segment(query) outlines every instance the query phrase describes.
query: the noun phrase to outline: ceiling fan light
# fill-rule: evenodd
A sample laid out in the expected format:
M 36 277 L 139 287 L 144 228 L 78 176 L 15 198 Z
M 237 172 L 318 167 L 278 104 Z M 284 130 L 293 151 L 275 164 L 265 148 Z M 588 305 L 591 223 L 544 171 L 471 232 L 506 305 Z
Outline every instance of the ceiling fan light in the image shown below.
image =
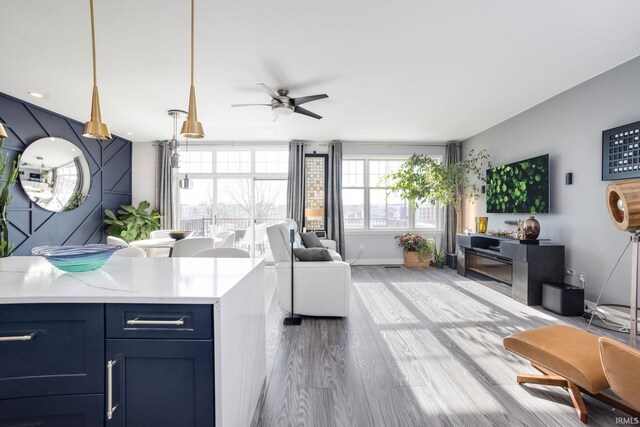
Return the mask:
M 8 138 L 8 136 L 4 127 L 0 122 L 0 139 L 4 139 Z
M 281 116 L 285 116 L 292 115 L 294 112 L 294 108 L 291 106 L 287 104 L 280 104 L 276 106 L 273 106 L 272 109 L 273 113 L 278 115 Z
M 197 139 L 205 137 L 202 124 L 197 120 L 197 114 L 196 101 L 195 88 L 192 84 L 190 90 L 189 103 L 189 107 L 188 112 L 187 119 L 183 122 L 181 130 L 181 136 L 187 138 L 193 138 Z
M 91 115 L 90 120 L 85 123 L 82 136 L 89 138 L 104 140 L 111 139 L 111 135 L 106 124 L 102 122 L 99 100 L 98 88 L 94 84 L 92 99 Z

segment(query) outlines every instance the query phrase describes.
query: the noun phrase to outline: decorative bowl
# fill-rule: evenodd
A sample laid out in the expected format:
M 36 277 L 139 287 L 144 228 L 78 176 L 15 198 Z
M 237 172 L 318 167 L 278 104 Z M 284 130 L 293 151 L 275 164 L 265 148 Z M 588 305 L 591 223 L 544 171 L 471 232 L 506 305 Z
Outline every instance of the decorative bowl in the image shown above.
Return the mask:
M 179 230 L 173 230 L 168 232 L 168 234 L 172 239 L 179 240 L 185 239 L 193 234 L 193 231 Z
M 91 244 L 83 246 L 78 245 L 62 246 L 41 246 L 33 248 L 31 251 L 32 255 L 42 256 L 58 269 L 69 272 L 80 272 L 98 269 L 110 259 L 114 252 L 127 246 L 122 245 Z

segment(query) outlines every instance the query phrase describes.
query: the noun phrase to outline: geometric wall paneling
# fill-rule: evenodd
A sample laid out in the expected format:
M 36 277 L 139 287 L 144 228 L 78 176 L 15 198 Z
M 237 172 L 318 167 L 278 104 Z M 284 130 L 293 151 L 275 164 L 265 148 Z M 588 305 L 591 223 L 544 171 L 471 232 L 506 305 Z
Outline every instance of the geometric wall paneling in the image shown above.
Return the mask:
M 80 148 L 87 161 L 92 175 L 89 195 L 83 204 L 71 211 L 55 213 L 44 210 L 30 201 L 18 182 L 12 190 L 14 201 L 9 209 L 10 235 L 10 242 L 16 246 L 15 255 L 29 255 L 32 247 L 43 245 L 53 245 L 99 243 L 103 240 L 103 229 L 104 209 L 117 210 L 120 204 L 131 204 L 131 141 L 113 135 L 112 140 L 102 141 L 82 137 L 83 124 L 79 122 L 4 94 L 0 94 L 0 120 L 7 124 L 8 137 L 2 150 L 14 158 L 33 142 L 41 138 L 50 137 L 64 138 Z M 105 177 L 108 182 L 103 184 Z

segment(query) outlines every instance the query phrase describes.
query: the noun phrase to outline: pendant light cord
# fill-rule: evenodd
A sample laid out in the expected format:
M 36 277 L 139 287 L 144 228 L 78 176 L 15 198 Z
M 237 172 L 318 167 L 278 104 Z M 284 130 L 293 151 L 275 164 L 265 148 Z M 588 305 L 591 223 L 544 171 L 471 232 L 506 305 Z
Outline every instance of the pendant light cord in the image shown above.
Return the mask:
M 194 0 L 191 0 L 191 86 L 195 85 L 194 84 Z
M 94 8 L 94 4 L 93 0 L 90 0 L 90 5 L 91 27 L 92 48 L 93 66 L 93 82 L 95 87 L 97 85 L 96 68 L 96 56 L 95 43 Z

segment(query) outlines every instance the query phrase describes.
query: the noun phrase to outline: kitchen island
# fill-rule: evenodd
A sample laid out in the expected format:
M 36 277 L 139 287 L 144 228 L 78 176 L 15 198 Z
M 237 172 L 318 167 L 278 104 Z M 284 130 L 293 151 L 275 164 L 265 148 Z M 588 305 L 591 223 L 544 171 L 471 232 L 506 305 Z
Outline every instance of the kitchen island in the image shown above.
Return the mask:
M 58 270 L 41 257 L 12 257 L 0 259 L 0 419 L 0 425 L 136 426 L 248 426 L 258 404 L 266 373 L 264 299 L 264 265 L 261 259 L 181 258 L 113 258 L 100 269 L 82 273 L 66 273 Z

